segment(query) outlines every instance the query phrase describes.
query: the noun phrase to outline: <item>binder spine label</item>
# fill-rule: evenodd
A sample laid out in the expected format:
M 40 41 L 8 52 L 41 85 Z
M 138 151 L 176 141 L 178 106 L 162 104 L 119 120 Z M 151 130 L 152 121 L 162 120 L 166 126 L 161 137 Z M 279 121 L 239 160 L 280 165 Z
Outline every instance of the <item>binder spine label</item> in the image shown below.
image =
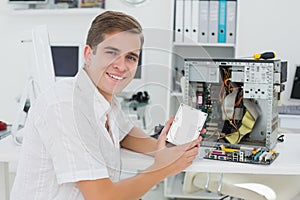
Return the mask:
M 219 8 L 218 25 L 218 43 L 225 43 L 226 41 L 226 14 L 227 16 L 226 8 L 227 10 L 226 5 L 227 5 L 226 0 L 219 0 Z

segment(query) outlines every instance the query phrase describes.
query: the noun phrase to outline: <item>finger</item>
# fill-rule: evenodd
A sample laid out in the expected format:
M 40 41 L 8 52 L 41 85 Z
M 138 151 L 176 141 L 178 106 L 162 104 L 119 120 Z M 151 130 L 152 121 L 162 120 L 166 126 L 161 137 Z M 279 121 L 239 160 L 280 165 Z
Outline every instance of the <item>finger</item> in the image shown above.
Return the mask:
M 206 131 L 207 131 L 204 127 L 202 130 L 201 128 L 199 135 L 201 136 L 205 136 L 206 135 Z
M 199 148 L 195 147 L 193 148 L 188 151 L 187 152 L 187 157 L 192 157 L 193 158 L 197 156 L 199 152 L 198 153 L 198 149 Z
M 203 134 L 206 133 L 206 129 L 204 128 L 199 132 Z
M 199 136 L 198 139 L 199 143 L 198 141 L 198 149 L 200 146 L 200 144 L 203 139 L 202 136 Z
M 187 162 L 192 164 L 193 162 L 196 158 L 195 156 L 193 157 L 191 157 L 187 159 Z
M 169 130 L 174 119 L 174 116 L 170 116 L 172 117 L 166 122 L 165 126 L 161 132 L 160 137 L 166 137 L 167 134 Z
M 168 132 L 173 122 L 175 117 L 173 116 L 172 115 L 168 121 L 167 121 L 165 126 L 162 132 L 163 132 L 167 135 Z
M 158 149 L 164 148 L 166 145 L 166 137 L 169 130 L 174 119 L 174 116 L 170 116 L 172 117 L 167 121 L 165 126 L 162 131 L 158 139 Z
M 183 158 L 184 156 L 185 162 L 192 162 L 197 157 L 198 153 L 198 149 L 196 147 L 184 153 Z
M 186 157 L 186 161 L 187 163 L 191 162 L 192 163 L 196 158 L 197 160 L 197 156 L 192 156 L 187 158 Z
M 183 144 L 185 145 L 185 149 L 186 151 L 192 148 L 196 147 L 200 147 L 200 142 L 202 139 L 202 138 L 200 135 L 198 138 L 194 140 L 189 143 Z

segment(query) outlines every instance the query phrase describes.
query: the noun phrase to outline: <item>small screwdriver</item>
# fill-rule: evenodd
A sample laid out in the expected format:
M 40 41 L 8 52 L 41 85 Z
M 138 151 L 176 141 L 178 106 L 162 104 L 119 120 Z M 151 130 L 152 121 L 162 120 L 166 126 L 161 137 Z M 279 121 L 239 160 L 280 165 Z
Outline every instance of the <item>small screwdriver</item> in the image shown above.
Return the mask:
M 253 57 L 255 59 L 272 59 L 276 57 L 276 53 L 274 52 L 265 52 L 263 53 L 258 54 L 260 53 L 258 53 L 254 54 Z

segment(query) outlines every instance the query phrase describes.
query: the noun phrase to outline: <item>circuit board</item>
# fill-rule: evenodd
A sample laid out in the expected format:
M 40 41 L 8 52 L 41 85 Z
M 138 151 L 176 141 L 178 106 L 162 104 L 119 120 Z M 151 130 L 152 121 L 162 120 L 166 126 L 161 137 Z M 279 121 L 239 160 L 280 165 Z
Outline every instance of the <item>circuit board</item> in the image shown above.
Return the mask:
M 224 161 L 228 161 L 241 163 L 256 164 L 265 165 L 269 165 L 280 155 L 274 150 L 269 150 L 265 148 L 239 147 L 241 148 L 229 148 L 222 145 L 221 146 L 213 148 L 205 149 L 205 153 L 204 158 L 207 159 Z

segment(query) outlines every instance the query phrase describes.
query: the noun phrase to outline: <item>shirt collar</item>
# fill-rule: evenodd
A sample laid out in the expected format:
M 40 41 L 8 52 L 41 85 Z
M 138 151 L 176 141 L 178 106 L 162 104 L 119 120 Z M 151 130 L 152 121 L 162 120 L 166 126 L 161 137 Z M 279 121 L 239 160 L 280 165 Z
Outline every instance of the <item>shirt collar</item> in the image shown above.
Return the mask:
M 111 106 L 115 106 L 116 104 L 116 100 L 114 96 L 111 103 L 111 105 L 98 90 L 84 69 L 80 69 L 76 77 L 77 81 L 76 82 L 77 86 L 81 91 L 82 94 L 84 98 L 88 98 L 91 100 L 92 97 L 93 99 L 95 111 L 97 110 L 97 115 L 100 116 L 106 115 L 111 109 Z

